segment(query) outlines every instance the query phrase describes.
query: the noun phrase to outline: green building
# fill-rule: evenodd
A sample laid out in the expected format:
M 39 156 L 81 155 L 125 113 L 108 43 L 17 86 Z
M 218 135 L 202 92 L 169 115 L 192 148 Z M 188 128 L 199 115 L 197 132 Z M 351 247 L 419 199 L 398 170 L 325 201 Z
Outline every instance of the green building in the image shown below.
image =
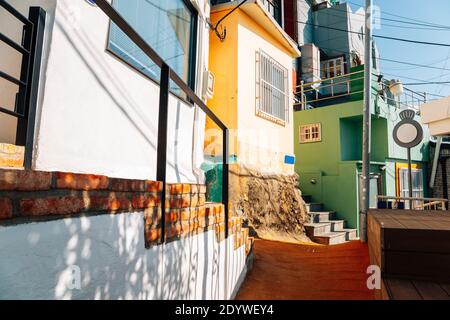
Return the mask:
M 330 96 L 330 86 L 326 88 L 327 93 L 323 95 L 324 89 L 311 86 L 304 86 L 305 102 L 301 109 L 294 113 L 294 123 L 296 170 L 300 177 L 300 188 L 304 194 L 312 195 L 312 202 L 322 203 L 325 211 L 336 211 L 336 217 L 341 220 L 346 220 L 348 228 L 359 229 L 359 176 L 362 166 L 362 140 L 363 106 L 363 65 L 352 69 L 350 75 L 333 80 L 340 83 Z M 394 127 L 400 120 L 399 113 L 405 105 L 397 102 L 387 89 L 387 81 L 374 77 L 372 87 L 373 100 L 371 139 L 371 190 L 370 207 L 377 207 L 377 195 L 400 196 L 408 196 L 407 151 L 395 144 L 392 135 Z M 427 171 L 429 134 L 424 126 L 424 138 L 420 145 L 411 150 L 413 166 L 413 188 L 415 197 L 427 197 Z M 420 122 L 420 117 L 416 115 L 416 120 Z M 320 86 L 326 86 L 323 81 Z

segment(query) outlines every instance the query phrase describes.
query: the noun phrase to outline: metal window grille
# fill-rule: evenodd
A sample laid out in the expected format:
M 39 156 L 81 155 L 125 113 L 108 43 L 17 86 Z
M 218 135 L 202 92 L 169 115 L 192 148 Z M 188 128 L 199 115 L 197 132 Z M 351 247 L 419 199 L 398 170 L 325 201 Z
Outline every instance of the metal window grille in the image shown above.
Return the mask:
M 311 124 L 305 125 L 300 126 L 299 139 L 300 143 L 320 142 L 322 140 L 321 135 L 321 126 L 320 122 L 315 124 Z
M 257 96 L 256 111 L 257 115 L 264 117 L 283 125 L 289 121 L 289 101 L 288 70 L 264 52 L 261 49 L 257 54 L 256 63 L 257 61 L 257 73 L 256 77 L 257 85 Z

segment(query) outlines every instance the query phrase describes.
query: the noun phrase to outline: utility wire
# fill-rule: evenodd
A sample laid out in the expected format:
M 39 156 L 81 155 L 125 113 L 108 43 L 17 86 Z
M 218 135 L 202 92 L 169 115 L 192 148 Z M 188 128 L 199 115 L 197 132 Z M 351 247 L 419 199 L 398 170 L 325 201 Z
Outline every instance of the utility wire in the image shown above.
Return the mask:
M 390 40 L 406 42 L 420 44 L 438 46 L 446 47 L 450 47 L 450 44 L 439 43 L 431 42 L 427 42 L 408 39 L 398 38 L 379 35 L 373 35 L 374 38 L 378 38 Z M 363 33 L 354 31 L 331 27 L 318 25 L 306 22 L 296 21 L 299 23 L 310 25 L 316 27 L 317 27 L 334 30 L 344 32 L 362 35 L 364 36 L 364 34 Z
M 408 23 L 418 25 L 437 27 L 445 29 L 450 29 L 450 26 L 448 25 L 437 24 L 422 20 L 410 18 L 408 17 L 395 14 L 384 11 L 380 11 L 386 15 L 387 15 L 399 18 L 416 22 L 416 23 L 392 19 L 385 18 L 381 18 L 382 20 L 393 21 L 403 23 Z M 364 5 L 349 1 L 346 1 L 346 2 L 360 7 L 364 7 Z M 342 11 L 344 10 L 340 10 L 338 11 Z

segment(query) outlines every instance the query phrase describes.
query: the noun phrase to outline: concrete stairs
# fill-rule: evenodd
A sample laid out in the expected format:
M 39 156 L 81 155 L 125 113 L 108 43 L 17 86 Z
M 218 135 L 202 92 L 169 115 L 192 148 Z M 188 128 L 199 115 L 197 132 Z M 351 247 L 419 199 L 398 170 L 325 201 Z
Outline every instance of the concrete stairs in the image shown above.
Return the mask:
M 336 220 L 336 212 L 332 211 L 324 211 L 322 203 L 313 203 L 311 196 L 303 195 L 302 196 L 306 204 L 307 210 L 311 217 L 311 223 L 305 224 L 306 234 L 311 240 L 317 243 L 327 245 L 332 245 L 344 243 L 353 240 L 357 240 L 357 230 L 345 228 L 345 220 Z

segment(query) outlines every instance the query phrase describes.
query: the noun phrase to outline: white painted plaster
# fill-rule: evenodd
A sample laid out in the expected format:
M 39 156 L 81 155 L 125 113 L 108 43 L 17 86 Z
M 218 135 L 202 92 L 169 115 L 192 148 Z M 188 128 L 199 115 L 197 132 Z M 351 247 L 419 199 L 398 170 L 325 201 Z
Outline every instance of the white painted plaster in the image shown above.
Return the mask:
M 230 298 L 242 272 L 246 272 L 244 245 L 237 250 L 233 250 L 233 236 L 219 243 L 215 238 L 215 232 L 211 231 L 147 249 L 144 246 L 144 229 L 143 212 L 64 219 L 45 222 L 24 224 L 16 226 L 0 227 L 0 299 L 223 299 Z M 80 269 L 80 289 L 74 288 L 73 270 Z

